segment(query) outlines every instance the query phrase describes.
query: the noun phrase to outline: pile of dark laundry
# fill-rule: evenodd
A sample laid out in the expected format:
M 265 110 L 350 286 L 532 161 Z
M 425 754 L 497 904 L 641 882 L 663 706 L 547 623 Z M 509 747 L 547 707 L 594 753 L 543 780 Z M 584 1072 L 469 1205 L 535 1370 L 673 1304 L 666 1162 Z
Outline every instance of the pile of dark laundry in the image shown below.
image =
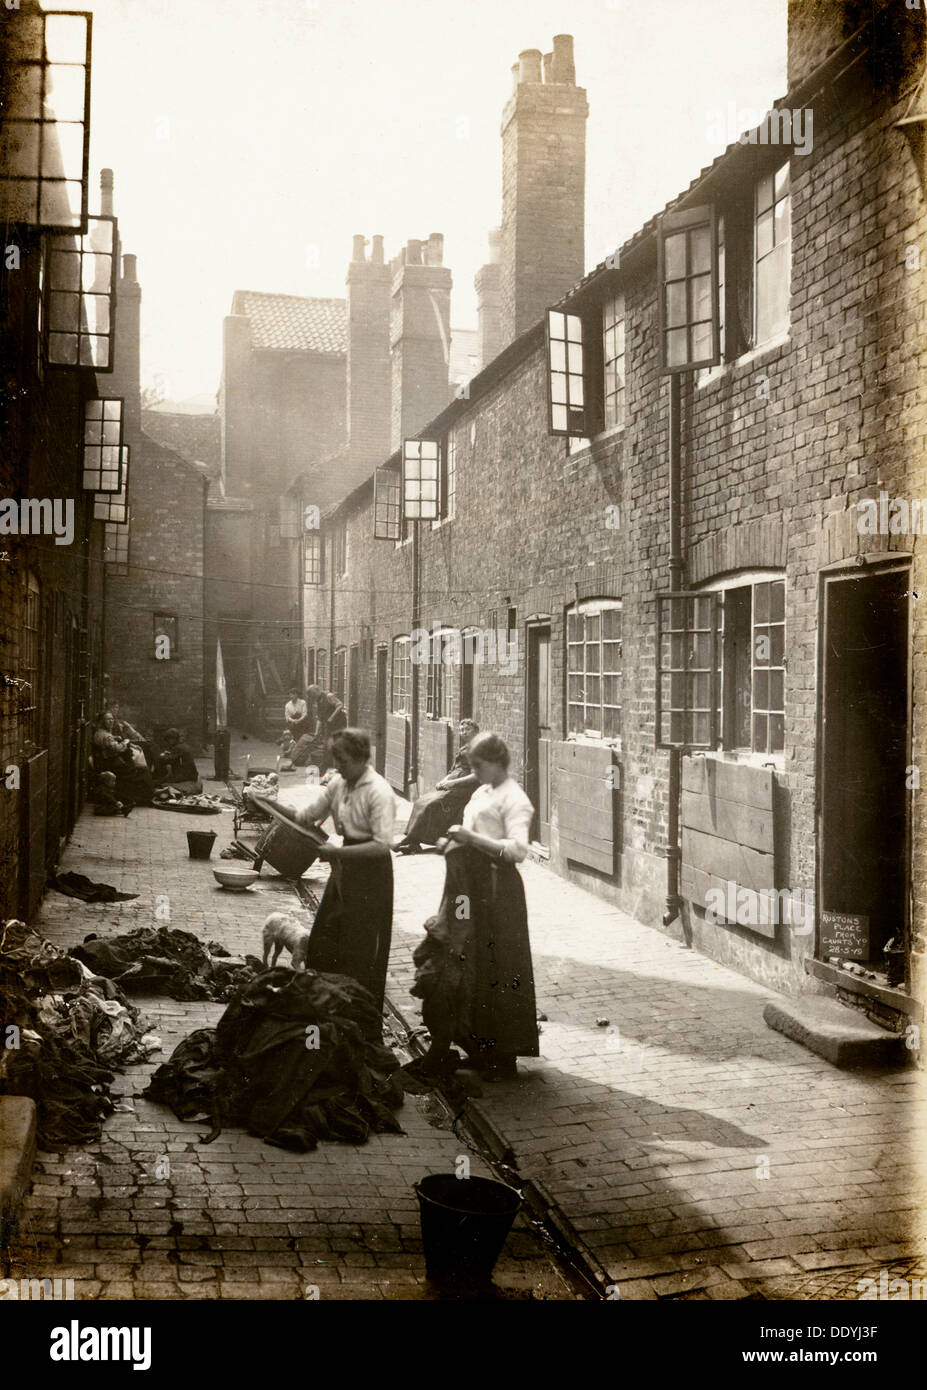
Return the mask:
M 397 1057 L 379 1042 L 382 1022 L 372 996 L 351 977 L 275 967 L 242 987 L 214 1029 L 198 1029 L 178 1045 L 169 1061 L 157 1069 L 144 1095 L 171 1108 L 180 1119 L 208 1118 L 213 1123 L 208 1143 L 227 1125 L 241 1126 L 273 1145 L 302 1152 L 315 1148 L 321 1139 L 363 1144 L 372 1132 L 403 1133 L 394 1113 L 404 1102 Z
M 204 944 L 190 933 L 165 927 L 144 927 L 113 937 L 101 938 L 92 933 L 69 953 L 98 974 L 119 982 L 122 987 L 131 992 L 165 995 L 179 1001 L 202 1000 L 225 1001 L 231 998 L 238 986 L 263 969 L 256 959 L 236 960 L 218 943 Z
M 116 1108 L 109 1090 L 115 1070 L 145 1060 L 162 1045 L 118 986 L 61 952 L 24 923 L 13 919 L 0 927 L 0 1003 L 7 1028 L 0 1081 L 0 1093 L 30 1097 L 37 1103 L 38 1145 L 47 1150 L 98 1139 L 104 1119 Z M 11 1020 L 19 1031 L 17 1036 L 9 1034 Z

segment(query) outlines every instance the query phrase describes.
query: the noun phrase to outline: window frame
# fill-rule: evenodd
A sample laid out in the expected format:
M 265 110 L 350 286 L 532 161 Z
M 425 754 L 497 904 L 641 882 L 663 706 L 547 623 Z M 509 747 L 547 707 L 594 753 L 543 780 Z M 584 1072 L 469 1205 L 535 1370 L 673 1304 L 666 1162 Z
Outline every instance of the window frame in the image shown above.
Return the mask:
M 590 597 L 567 606 L 564 611 L 564 727 L 566 737 L 608 745 L 621 745 L 623 730 L 623 669 L 623 600 L 610 597 Z M 587 634 L 586 620 L 593 617 L 599 618 L 599 630 L 596 638 L 598 670 L 587 665 L 588 650 L 594 645 Z M 602 615 L 607 612 L 619 614 L 620 636 L 605 636 Z M 619 670 L 605 669 L 605 645 L 618 645 Z M 605 700 L 605 678 L 618 679 L 618 703 Z M 599 696 L 596 702 L 585 699 L 586 681 L 590 678 L 599 680 Z M 571 619 L 583 618 L 583 634 L 579 641 L 571 639 Z M 581 677 L 583 683 L 581 700 L 572 699 L 571 678 Z M 583 665 L 581 670 L 572 669 L 572 648 L 582 648 Z M 606 709 L 614 712 L 617 732 L 606 732 Z M 586 715 L 587 709 L 598 707 L 598 730 L 592 727 Z M 581 705 L 583 710 L 583 727 L 574 726 L 572 710 Z
M 767 762 L 771 759 L 784 759 L 787 725 L 786 685 L 788 628 L 786 614 L 788 591 L 785 571 L 774 567 L 761 567 L 756 569 L 734 572 L 700 586 L 697 593 L 712 593 L 717 596 L 716 711 L 716 750 L 738 759 L 755 758 Z M 749 636 L 750 674 L 749 746 L 735 741 L 736 691 L 732 691 L 729 653 L 730 627 L 726 620 L 726 594 L 746 589 L 750 590 L 750 632 Z M 760 585 L 781 585 L 781 617 L 757 622 L 756 590 Z M 756 663 L 758 628 L 781 629 L 781 659 Z M 773 715 L 782 719 L 781 748 L 770 748 L 770 719 Z M 762 708 L 758 708 L 755 697 L 757 671 L 767 676 L 767 699 Z M 766 717 L 766 748 L 756 748 L 755 728 L 757 715 Z M 773 672 L 781 679 L 781 710 L 770 701 L 773 685 Z M 768 594 L 771 614 L 773 610 L 772 592 Z
M 402 509 L 402 480 L 400 472 L 389 468 L 377 468 L 374 473 L 374 539 L 400 542 L 403 522 Z
M 716 366 L 720 362 L 719 337 L 717 239 L 717 211 L 714 203 L 706 203 L 684 210 L 664 213 L 659 222 L 657 236 L 658 371 L 662 376 Z M 677 323 L 671 323 L 668 301 L 670 291 L 673 286 L 684 286 L 684 317 Z M 695 239 L 700 231 L 708 234 L 707 269 L 693 268 Z M 698 283 L 708 276 L 709 318 L 697 317 L 695 302 Z M 685 332 L 686 349 L 682 360 L 671 363 L 669 359 L 669 334 Z M 684 266 L 680 274 L 668 251 L 668 242 L 684 240 Z M 707 354 L 697 355 L 695 334 L 698 326 L 709 325 L 709 341 Z
M 603 344 L 602 413 L 604 430 L 623 429 L 626 423 L 626 376 L 627 342 L 626 302 L 624 290 L 618 290 L 603 302 L 601 314 L 601 329 Z M 614 331 L 617 339 L 620 325 L 621 352 L 609 357 L 609 333 Z M 616 367 L 616 382 L 620 371 L 620 385 L 616 385 L 614 392 L 609 390 L 609 368 L 613 362 Z M 609 419 L 609 401 L 613 396 L 616 401 L 615 419 Z M 609 320 L 609 311 L 616 306 L 615 317 Z
M 130 528 L 131 508 L 126 508 L 126 523 L 104 522 L 104 550 L 103 555 L 105 572 L 114 576 L 126 576 L 129 572 Z
M 304 587 L 320 587 L 324 582 L 324 549 L 320 532 L 303 532 L 302 571 Z M 316 578 L 309 578 L 310 574 L 314 574 Z
M 330 690 L 344 706 L 347 687 L 347 647 L 342 646 L 336 648 L 333 654 L 331 681 Z
M 23 591 L 23 603 L 21 679 L 23 683 L 19 689 L 18 718 L 21 744 L 31 743 L 34 747 L 39 748 L 40 681 L 42 670 L 44 616 L 42 598 L 42 584 L 31 570 L 26 573 Z
M 456 667 L 462 666 L 462 661 L 444 662 L 445 651 L 452 645 L 462 659 L 462 638 L 460 630 L 451 626 L 443 626 L 432 631 L 429 640 L 429 659 L 426 669 L 426 717 L 436 720 L 447 720 L 456 726 L 459 721 L 460 697 L 460 681 L 454 679 Z
M 792 217 L 791 159 L 787 158 L 782 164 L 766 170 L 754 179 L 752 193 L 752 239 L 751 262 L 752 298 L 752 335 L 754 348 L 759 348 L 789 334 L 791 322 Z M 760 266 L 771 259 L 781 247 L 785 247 L 785 309 L 784 323 L 761 333 L 760 322 Z M 760 218 L 769 215 L 772 232 L 772 242 L 768 250 L 760 254 L 759 249 Z M 777 219 L 776 215 L 777 207 L 784 203 L 788 208 L 788 234 L 781 241 L 776 240 Z M 759 209 L 760 188 L 768 180 L 772 180 L 772 200 L 768 207 Z M 777 197 L 776 186 L 779 174 L 786 173 L 785 192 Z
M 411 716 L 413 666 L 411 659 L 411 636 L 400 633 L 391 640 L 390 649 L 390 713 L 407 717 Z M 406 696 L 408 700 L 407 704 L 401 703 Z

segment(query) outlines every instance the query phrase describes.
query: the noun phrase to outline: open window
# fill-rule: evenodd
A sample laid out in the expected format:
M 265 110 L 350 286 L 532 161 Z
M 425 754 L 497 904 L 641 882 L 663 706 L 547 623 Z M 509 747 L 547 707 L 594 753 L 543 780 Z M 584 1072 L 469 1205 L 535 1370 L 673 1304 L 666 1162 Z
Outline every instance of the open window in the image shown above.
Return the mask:
M 44 304 L 41 319 L 45 360 L 51 367 L 90 367 L 99 372 L 113 371 L 117 266 L 117 240 L 116 219 L 108 216 L 93 216 L 88 219 L 88 231 L 83 235 L 54 235 L 48 238 L 43 275 Z
M 95 494 L 93 519 L 125 525 L 128 517 L 128 493 L 130 446 L 124 445 L 122 449 L 122 485 L 118 492 L 103 492 Z
M 731 751 L 772 755 L 784 752 L 785 704 L 785 581 L 783 576 L 768 573 L 761 576 L 745 576 L 724 581 L 716 593 L 719 637 L 716 723 L 721 748 Z
M 720 361 L 718 299 L 718 264 L 717 231 L 714 205 L 706 204 L 683 211 L 665 214 L 661 220 L 657 239 L 658 259 L 658 312 L 661 373 L 670 373 L 713 366 Z
M 377 468 L 374 475 L 374 538 L 396 541 L 400 540 L 402 509 L 401 478 L 399 473 L 389 468 Z
M 419 520 L 435 520 L 439 518 L 441 458 L 440 442 L 436 440 L 408 440 L 403 441 L 402 466 L 402 506 L 403 518 L 410 521 Z
M 114 575 L 127 575 L 129 571 L 129 530 L 130 512 L 127 508 L 126 520 L 124 524 L 108 522 L 104 528 L 104 564 L 107 573 Z
M 121 398 L 89 399 L 85 403 L 83 442 L 83 490 L 99 493 L 118 493 L 122 486 L 123 458 L 123 426 L 124 402 Z
M 36 8 L 17 5 L 7 3 L 3 18 L 4 57 L 0 72 L 0 109 L 3 115 L 0 137 L 0 221 L 58 230 L 82 230 L 87 226 L 89 142 L 91 37 L 92 18 L 89 12 L 41 12 Z

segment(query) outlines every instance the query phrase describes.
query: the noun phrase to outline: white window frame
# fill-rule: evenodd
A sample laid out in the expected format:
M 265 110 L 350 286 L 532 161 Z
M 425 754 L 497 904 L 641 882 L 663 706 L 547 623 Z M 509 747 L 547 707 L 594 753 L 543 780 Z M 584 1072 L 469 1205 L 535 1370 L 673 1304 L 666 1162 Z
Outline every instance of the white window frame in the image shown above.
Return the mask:
M 568 737 L 621 747 L 623 708 L 623 600 L 610 598 L 586 599 L 566 608 L 564 627 L 565 707 L 565 728 Z M 596 615 L 600 617 L 598 648 L 599 669 L 595 671 L 586 666 L 588 648 L 593 645 L 586 635 L 585 621 L 581 643 L 570 640 L 570 618 L 576 616 L 585 618 Z M 571 698 L 571 677 L 582 676 L 584 680 L 591 677 L 600 681 L 598 705 L 600 729 L 590 727 L 585 717 L 586 711 L 596 703 L 585 699 L 585 684 L 581 702 Z M 622 635 L 618 638 L 605 638 L 602 633 L 601 615 L 607 611 L 622 614 Z M 619 670 L 605 669 L 605 640 L 619 643 Z M 619 700 L 617 704 L 604 699 L 606 677 L 617 677 Z M 617 711 L 618 732 L 605 733 L 605 708 Z M 582 647 L 583 657 L 583 670 L 571 670 L 571 647 Z M 571 708 L 582 703 L 584 714 L 584 728 L 574 727 Z
M 400 634 L 392 639 L 390 649 L 390 688 L 389 693 L 390 713 L 411 716 L 412 681 L 415 674 L 411 659 L 411 636 Z M 403 703 L 407 697 L 408 703 Z
M 771 171 L 755 182 L 753 192 L 753 239 L 752 262 L 753 284 L 753 335 L 754 349 L 788 336 L 790 325 L 791 271 L 791 191 L 790 162 L 788 158 L 779 168 Z M 760 267 L 778 253 L 781 247 L 785 250 L 780 258 L 785 264 L 784 274 L 786 283 L 786 306 L 784 322 L 767 328 L 760 323 Z M 760 254 L 760 220 L 768 217 L 772 235 L 772 245 Z M 784 204 L 786 209 L 787 233 L 777 240 L 777 209 Z M 759 205 L 761 190 L 768 180 L 772 181 L 772 203 L 761 211 Z M 785 191 L 777 193 L 777 186 L 783 173 L 785 177 Z
M 788 596 L 787 577 L 784 570 L 769 567 L 753 570 L 736 572 L 698 586 L 697 593 L 715 592 L 721 596 L 718 611 L 717 656 L 719 676 L 718 685 L 718 750 L 731 760 L 768 764 L 773 760 L 777 766 L 784 765 L 788 710 L 785 696 L 788 633 L 785 611 Z M 724 600 L 727 593 L 746 588 L 751 589 L 750 641 L 751 659 L 750 702 L 750 746 L 727 744 L 728 732 L 726 711 L 731 673 L 726 670 L 724 635 Z M 783 617 L 772 622 L 757 623 L 755 592 L 757 584 L 783 583 Z M 757 671 L 781 672 L 783 691 L 782 710 L 770 710 L 768 697 L 765 709 L 757 709 L 754 703 L 755 675 Z M 767 721 L 767 750 L 754 749 L 754 721 L 756 714 L 781 714 L 783 722 L 783 749 L 769 750 L 769 726 Z M 758 628 L 782 627 L 782 658 L 780 662 L 756 663 Z

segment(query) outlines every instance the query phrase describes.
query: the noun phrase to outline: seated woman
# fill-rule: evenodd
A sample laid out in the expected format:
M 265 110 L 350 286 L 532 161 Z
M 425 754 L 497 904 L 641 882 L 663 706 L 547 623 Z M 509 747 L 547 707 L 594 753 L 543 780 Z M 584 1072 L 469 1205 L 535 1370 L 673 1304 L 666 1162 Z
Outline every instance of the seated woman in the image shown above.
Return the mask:
M 534 807 L 508 771 L 509 752 L 501 737 L 484 733 L 472 740 L 467 754 L 480 785 L 465 807 L 462 825 L 451 826 L 445 846 L 446 881 L 438 914 L 425 923 L 426 938 L 412 953 L 417 972 L 412 993 L 422 999 L 422 1018 L 431 1035 L 430 1051 L 414 1066 L 423 1077 L 442 1075 L 460 1062 L 451 1045 L 463 1047 L 473 1065 L 493 1078 L 515 1075 L 517 1056 L 539 1056 L 535 996 L 524 887 L 516 865 L 526 858 Z M 461 919 L 456 907 L 463 897 L 469 904 L 469 917 Z
M 309 709 L 306 701 L 300 695 L 298 689 L 294 687 L 289 692 L 289 697 L 284 709 L 286 729 L 294 739 L 298 740 L 303 733 L 310 731 L 313 721 L 310 720 Z
M 116 780 L 116 794 L 119 800 L 136 805 L 150 805 L 154 789 L 143 752 L 140 748 L 115 733 L 115 722 L 112 712 L 107 710 L 101 717 L 93 736 L 93 761 L 95 773 L 112 772 Z
M 121 716 L 119 702 L 112 702 L 109 707 L 113 717 L 113 733 L 119 738 L 127 740 L 132 744 L 140 749 L 145 756 L 146 764 L 150 770 L 153 765 L 153 748 L 151 742 L 143 737 L 130 723 Z
M 419 853 L 423 844 L 435 845 L 447 832 L 450 826 L 460 820 L 463 810 L 479 783 L 470 766 L 467 751 L 468 745 L 479 732 L 478 724 L 469 719 L 462 719 L 458 727 L 459 749 L 451 768 L 444 778 L 437 783 L 435 790 L 419 798 L 414 804 L 404 836 L 393 848 L 400 853 Z
M 179 731 L 175 728 L 169 728 L 164 735 L 165 748 L 157 757 L 155 765 L 155 783 L 158 788 L 170 787 L 184 794 L 195 794 L 202 791 L 202 784 L 190 749 L 180 741 Z

